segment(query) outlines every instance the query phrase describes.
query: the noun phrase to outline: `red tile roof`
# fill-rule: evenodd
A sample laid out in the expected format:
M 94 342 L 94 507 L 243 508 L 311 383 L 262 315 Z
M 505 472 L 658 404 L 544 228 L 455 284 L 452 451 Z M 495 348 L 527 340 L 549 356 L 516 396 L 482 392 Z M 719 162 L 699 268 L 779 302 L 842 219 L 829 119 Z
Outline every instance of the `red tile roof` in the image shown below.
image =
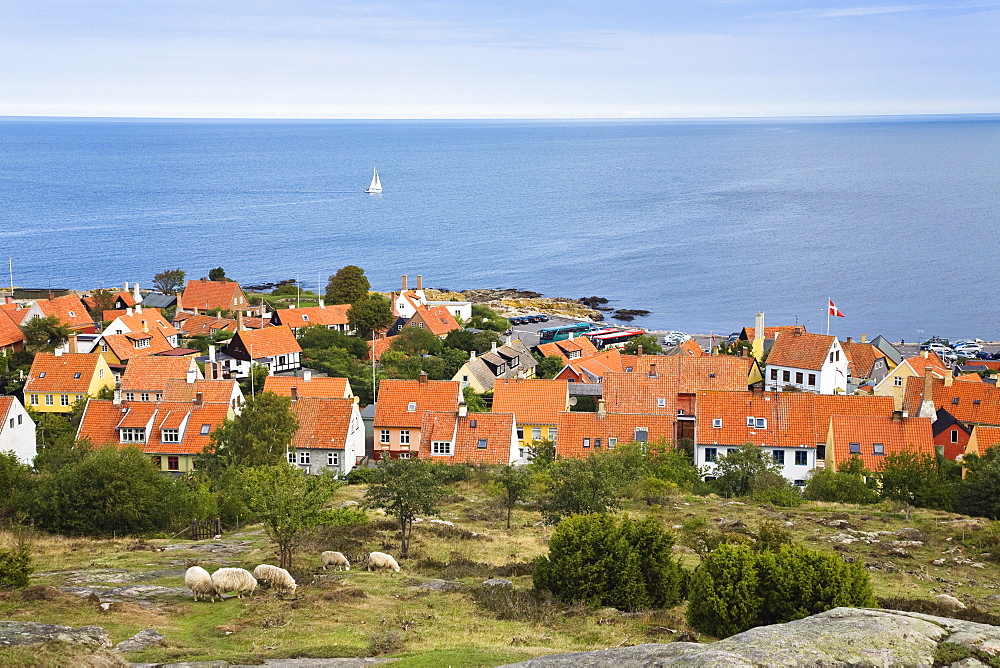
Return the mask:
M 374 341 L 367 341 L 370 356 L 374 349 L 374 358 L 376 361 L 381 359 L 382 355 L 391 348 L 393 341 L 393 337 L 374 338 Z
M 421 427 L 424 411 L 457 411 L 460 389 L 460 383 L 454 381 L 414 380 L 382 379 L 379 388 L 374 423 L 375 427 L 393 427 L 417 429 Z M 411 402 L 414 410 L 409 410 Z
M 183 336 L 188 337 L 210 335 L 223 330 L 235 332 L 237 327 L 237 320 L 222 318 L 200 314 L 177 313 L 171 323 L 179 329 Z
M 127 361 L 134 358 L 154 355 L 172 350 L 174 348 L 159 329 L 154 329 L 149 332 L 142 332 L 119 334 L 103 334 L 101 340 L 115 355 L 120 361 Z M 148 340 L 148 345 L 137 346 L 136 344 Z
M 563 412 L 559 417 L 556 449 L 558 456 L 587 457 L 593 452 L 608 449 L 609 439 L 616 438 L 618 446 L 635 441 L 637 428 L 647 430 L 649 442 L 668 442 L 674 440 L 674 424 L 675 416 L 665 415 L 633 414 L 618 414 L 608 413 L 602 418 L 595 413 L 583 412 Z M 585 439 L 589 439 L 589 446 L 584 446 Z M 600 439 L 599 446 L 596 439 Z
M 171 336 L 180 332 L 162 314 L 158 309 L 152 308 L 139 311 L 133 310 L 131 315 L 126 312 L 117 318 L 123 327 L 131 332 L 135 333 L 157 329 L 166 337 Z M 113 328 L 117 328 L 116 324 Z
M 684 356 L 700 357 L 706 355 L 706 354 L 699 344 L 693 339 L 687 339 L 676 347 L 677 354 Z
M 956 380 L 947 386 L 944 379 L 933 378 L 932 383 L 932 391 L 931 396 L 935 409 L 944 408 L 959 421 L 969 424 L 1000 425 L 1000 388 L 989 383 Z M 910 415 L 917 415 L 924 397 L 924 377 L 908 377 L 906 383 L 903 404 L 903 408 Z
M 24 341 L 24 336 L 17 322 L 12 314 L 14 311 L 0 310 L 0 349 L 20 343 Z
M 323 326 L 348 325 L 347 312 L 351 304 L 323 306 L 312 307 L 280 309 L 273 312 L 279 324 L 288 326 L 294 329 L 318 325 Z
M 15 324 L 19 326 L 23 324 L 24 320 L 30 312 L 30 308 L 22 306 L 16 302 L 10 303 L 0 303 L 0 311 L 4 311 Z
M 193 359 L 182 357 L 171 357 L 150 356 L 133 358 L 128 364 L 124 373 L 121 378 L 120 388 L 124 391 L 162 392 L 168 380 L 173 379 L 185 381 L 187 377 L 187 371 L 193 366 Z M 195 364 L 196 376 L 202 375 Z
M 513 415 L 498 413 L 469 413 L 463 417 L 454 412 L 438 412 L 430 411 L 425 414 L 420 433 L 419 456 L 434 461 L 457 463 L 463 462 L 495 464 L 508 464 L 512 461 L 516 440 Z M 436 442 L 446 441 L 452 444 L 452 455 L 433 455 L 432 443 Z
M 573 359 L 579 359 L 591 357 L 598 354 L 598 350 L 590 340 L 589 338 L 581 336 L 573 339 L 568 339 L 539 344 L 537 348 L 543 357 L 553 356 L 560 357 L 567 362 Z
M 564 381 L 537 379 L 499 379 L 494 383 L 493 412 L 514 414 L 518 425 L 557 425 L 560 412 L 569 411 L 569 393 L 568 383 Z
M 80 297 L 75 294 L 68 294 L 49 300 L 37 300 L 36 303 L 46 317 L 53 316 L 57 317 L 59 321 L 70 328 L 78 331 L 92 327 L 94 323 Z
M 189 280 L 182 294 L 178 298 L 178 311 L 181 305 L 187 310 L 197 309 L 202 310 L 212 310 L 216 309 L 233 311 L 238 310 L 246 311 L 251 309 L 239 284 L 229 281 Z
M 821 370 L 832 346 L 836 341 L 836 337 L 824 335 L 793 331 L 781 334 L 775 341 L 769 352 L 766 362 L 768 366 L 778 366 L 814 370 Z
M 163 390 L 163 400 L 169 402 L 193 402 L 200 391 L 203 403 L 229 403 L 234 395 L 234 388 L 238 389 L 238 381 L 221 379 L 215 380 L 197 379 L 193 384 L 180 379 L 167 380 Z M 237 391 L 237 395 L 242 396 L 242 393 Z
M 437 306 L 431 307 L 421 306 L 411 318 L 405 327 L 418 327 L 421 322 L 425 329 L 436 336 L 442 337 L 451 331 L 461 329 L 461 327 L 445 306 Z
M 301 352 L 301 348 L 298 343 L 294 334 L 288 326 L 282 325 L 255 330 L 246 330 L 235 334 L 233 340 L 234 344 L 238 338 L 242 342 L 244 349 L 251 352 L 254 359 L 284 355 Z
M 35 357 L 24 387 L 24 393 L 62 392 L 86 394 L 97 371 L 100 355 L 96 353 L 86 354 L 81 353 L 56 355 L 52 353 L 37 353 Z
M 975 436 L 978 451 L 976 454 L 983 456 L 989 449 L 1000 445 L 1000 427 L 978 425 L 973 427 L 971 435 Z
M 888 455 L 910 450 L 933 456 L 935 452 L 931 418 L 908 418 L 896 420 L 885 417 L 832 416 L 827 451 L 827 463 L 833 468 L 838 468 L 843 461 L 852 457 L 860 457 L 869 470 L 880 471 L 885 463 L 885 455 L 874 455 L 874 444 L 882 444 L 884 453 Z M 860 454 L 850 453 L 851 443 L 857 443 Z
M 923 377 L 925 368 L 929 368 L 943 376 L 951 373 L 937 354 L 933 352 L 927 352 L 926 358 L 923 354 L 904 359 L 902 362 L 908 364 L 917 375 Z
M 841 346 L 848 360 L 849 375 L 855 378 L 870 378 L 872 374 L 874 365 L 878 359 L 887 357 L 881 350 L 871 344 L 855 342 L 841 342 Z
M 292 440 L 292 447 L 296 449 L 306 448 L 343 449 L 350 431 L 350 425 L 354 403 L 352 399 L 340 398 L 306 397 L 292 403 L 292 411 L 299 420 L 300 426 Z
M 789 326 L 764 326 L 764 336 L 765 340 L 772 340 L 777 338 L 781 333 L 792 332 L 797 328 L 801 328 L 803 332 L 807 331 L 803 325 L 793 325 Z M 745 327 L 743 331 L 746 333 L 746 340 L 751 341 L 755 340 L 756 336 L 756 328 L 752 326 L 750 327 Z
M 597 379 L 603 378 L 606 373 L 624 371 L 624 366 L 621 353 L 616 349 L 612 349 L 587 358 L 570 360 L 565 368 L 556 375 L 555 380 L 567 380 L 574 379 L 574 382 L 589 383 L 601 382 Z
M 299 398 L 311 397 L 334 398 L 338 399 L 347 398 L 350 393 L 348 385 L 348 379 L 336 377 L 321 377 L 313 376 L 307 381 L 302 377 L 276 376 L 268 376 L 265 382 L 264 390 L 285 396 L 291 396 L 291 388 L 296 387 Z
M 210 433 L 224 422 L 227 415 L 228 405 L 220 403 L 208 403 L 197 406 L 191 403 L 165 402 L 116 404 L 111 401 L 89 400 L 78 431 L 78 439 L 88 439 L 96 445 L 113 444 L 119 447 L 134 445 L 151 454 L 199 454 L 210 442 Z M 120 443 L 119 426 L 148 427 L 146 443 Z M 187 416 L 187 425 L 179 443 L 162 442 L 161 428 L 176 428 Z M 203 425 L 207 425 L 206 433 L 202 433 Z

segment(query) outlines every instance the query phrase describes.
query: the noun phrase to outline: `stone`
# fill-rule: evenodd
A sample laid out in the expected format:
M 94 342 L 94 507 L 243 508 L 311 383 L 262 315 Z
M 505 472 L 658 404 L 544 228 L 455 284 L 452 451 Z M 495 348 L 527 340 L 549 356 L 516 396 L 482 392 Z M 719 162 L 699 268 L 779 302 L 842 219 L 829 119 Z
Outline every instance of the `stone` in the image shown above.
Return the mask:
M 440 579 L 432 579 L 418 585 L 418 588 L 431 590 L 434 591 L 459 591 L 462 587 L 461 583 L 448 581 Z
M 152 629 L 146 629 L 123 641 L 117 644 L 114 649 L 120 652 L 129 652 L 142 650 L 152 646 L 162 644 L 166 637 Z
M 950 610 L 955 611 L 965 609 L 966 605 L 956 598 L 947 594 L 940 594 L 935 597 L 935 601 L 941 606 Z
M 944 564 L 946 560 L 940 559 L 936 559 L 931 562 L 931 563 L 936 566 L 940 566 Z
M 513 582 L 507 579 L 503 578 L 492 578 L 487 580 L 482 583 L 483 586 L 492 587 L 512 587 L 514 586 Z
M 110 648 L 112 644 L 106 630 L 100 627 L 94 626 L 73 627 L 33 622 L 0 621 L 0 646 L 23 645 L 39 644 L 54 641 L 78 644 L 93 645 L 97 647 Z
M 954 619 L 901 611 L 837 608 L 813 616 L 787 623 L 755 628 L 714 643 L 700 644 L 685 642 L 640 645 L 607 650 L 540 657 L 510 666 L 537 668 L 561 666 L 595 667 L 600 666 L 695 666 L 704 667 L 724 665 L 728 668 L 748 668 L 752 666 L 822 666 L 826 667 L 869 666 L 883 668 L 894 666 L 929 666 L 934 664 L 935 652 L 939 643 L 948 641 L 991 656 L 1000 650 L 1000 627 Z
M 899 539 L 909 541 L 915 541 L 922 543 L 926 541 L 926 537 L 924 533 L 918 529 L 909 527 L 898 529 L 895 533 Z

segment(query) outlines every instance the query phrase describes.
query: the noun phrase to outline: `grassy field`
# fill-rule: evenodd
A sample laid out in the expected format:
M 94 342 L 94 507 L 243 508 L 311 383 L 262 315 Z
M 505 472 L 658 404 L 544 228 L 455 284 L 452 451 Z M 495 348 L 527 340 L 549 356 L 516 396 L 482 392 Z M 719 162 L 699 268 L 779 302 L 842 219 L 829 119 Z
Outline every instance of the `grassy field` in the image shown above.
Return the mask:
M 96 603 L 66 592 L 49 600 L 29 600 L 15 592 L 0 594 L 0 619 L 105 627 L 115 643 L 149 627 L 166 635 L 166 645 L 127 655 L 129 661 L 155 662 L 221 659 L 251 663 L 279 657 L 344 657 L 381 655 L 401 657 L 401 666 L 489 666 L 549 653 L 588 650 L 690 637 L 682 608 L 632 615 L 529 596 L 532 559 L 544 553 L 552 528 L 541 525 L 537 510 L 517 508 L 513 530 L 503 529 L 503 514 L 478 484 L 458 483 L 437 517 L 455 524 L 417 523 L 410 558 L 400 560 L 402 573 L 352 571 L 323 573 L 319 568 L 319 551 L 336 548 L 353 556 L 372 550 L 399 553 L 395 527 L 391 519 L 372 514 L 372 525 L 349 530 L 317 532 L 297 553 L 293 571 L 301 585 L 295 595 L 280 598 L 266 591 L 244 600 L 229 598 L 223 602 L 193 602 L 187 593 L 171 592 L 121 602 L 102 612 Z M 719 527 L 726 524 L 728 536 L 750 541 L 762 521 L 782 528 L 801 544 L 866 562 L 879 598 L 928 600 L 945 592 L 987 613 L 999 614 L 998 587 L 1000 532 L 989 522 L 942 512 L 914 510 L 909 521 L 892 507 L 808 504 L 792 509 L 778 509 L 716 498 L 680 495 L 660 506 L 628 505 L 623 512 L 636 517 L 651 515 L 675 529 L 681 544 L 674 549 L 689 569 L 700 561 L 692 547 L 720 535 Z M 274 551 L 258 527 L 199 544 L 177 540 L 101 540 L 39 536 L 32 542 L 36 569 L 32 585 L 121 587 L 123 583 L 183 588 L 183 569 L 197 563 L 211 570 L 224 565 L 251 568 L 260 563 L 275 563 Z M 0 665 L 51 665 L 62 650 L 50 647 L 44 651 L 0 650 Z M 515 583 L 514 592 L 483 597 L 481 582 L 492 577 L 506 577 Z M 339 490 L 336 503 L 360 500 L 365 487 L 353 486 Z M 431 578 L 462 584 L 445 592 L 420 587 Z M 0 533 L 0 545 L 9 545 L 13 536 Z

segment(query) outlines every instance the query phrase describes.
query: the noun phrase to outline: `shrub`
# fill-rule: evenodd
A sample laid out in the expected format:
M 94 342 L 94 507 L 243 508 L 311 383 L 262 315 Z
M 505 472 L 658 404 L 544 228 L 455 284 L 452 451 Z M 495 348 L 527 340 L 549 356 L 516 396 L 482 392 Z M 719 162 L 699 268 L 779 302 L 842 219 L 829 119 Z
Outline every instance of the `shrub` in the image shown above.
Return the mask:
M 758 485 L 751 494 L 752 500 L 758 503 L 771 505 L 779 507 L 796 507 L 804 502 L 800 490 L 778 474 L 771 474 L 763 476 Z
M 28 586 L 30 574 L 34 571 L 30 556 L 26 550 L 0 550 L 0 589 L 20 589 Z
M 480 587 L 472 592 L 473 599 L 479 607 L 493 614 L 497 619 L 530 622 L 546 624 L 554 622 L 562 616 L 562 611 L 551 593 L 547 591 L 520 590 L 510 587 L 498 587 Z
M 369 484 L 375 474 L 375 468 L 356 468 L 347 473 L 347 480 L 348 484 Z
M 877 501 L 877 495 L 873 487 L 874 483 L 874 475 L 866 469 L 860 459 L 856 457 L 841 463 L 837 471 L 826 469 L 817 470 L 807 482 L 804 495 L 807 500 L 861 504 L 869 504 Z
M 761 603 L 758 593 L 757 556 L 748 546 L 722 545 L 708 554 L 692 575 L 689 587 L 688 622 L 697 630 L 718 637 L 726 637 L 756 626 Z
M 558 525 L 550 541 L 550 554 L 536 559 L 533 582 L 536 589 L 549 591 L 564 601 L 582 600 L 592 605 L 603 605 L 631 611 L 655 607 L 672 607 L 683 599 L 686 574 L 670 554 L 674 538 L 653 519 L 637 522 L 626 519 L 620 524 L 607 515 L 583 515 L 569 518 Z

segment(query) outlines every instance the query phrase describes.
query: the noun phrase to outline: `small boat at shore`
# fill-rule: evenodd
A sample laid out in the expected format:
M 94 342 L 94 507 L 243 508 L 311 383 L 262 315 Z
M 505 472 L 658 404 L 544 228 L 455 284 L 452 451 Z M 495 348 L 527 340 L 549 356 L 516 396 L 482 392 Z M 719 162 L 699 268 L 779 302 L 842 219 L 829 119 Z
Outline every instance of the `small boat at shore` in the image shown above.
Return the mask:
M 377 169 L 373 167 L 373 177 L 370 185 L 365 192 L 371 194 L 378 194 L 382 192 L 382 187 Z

